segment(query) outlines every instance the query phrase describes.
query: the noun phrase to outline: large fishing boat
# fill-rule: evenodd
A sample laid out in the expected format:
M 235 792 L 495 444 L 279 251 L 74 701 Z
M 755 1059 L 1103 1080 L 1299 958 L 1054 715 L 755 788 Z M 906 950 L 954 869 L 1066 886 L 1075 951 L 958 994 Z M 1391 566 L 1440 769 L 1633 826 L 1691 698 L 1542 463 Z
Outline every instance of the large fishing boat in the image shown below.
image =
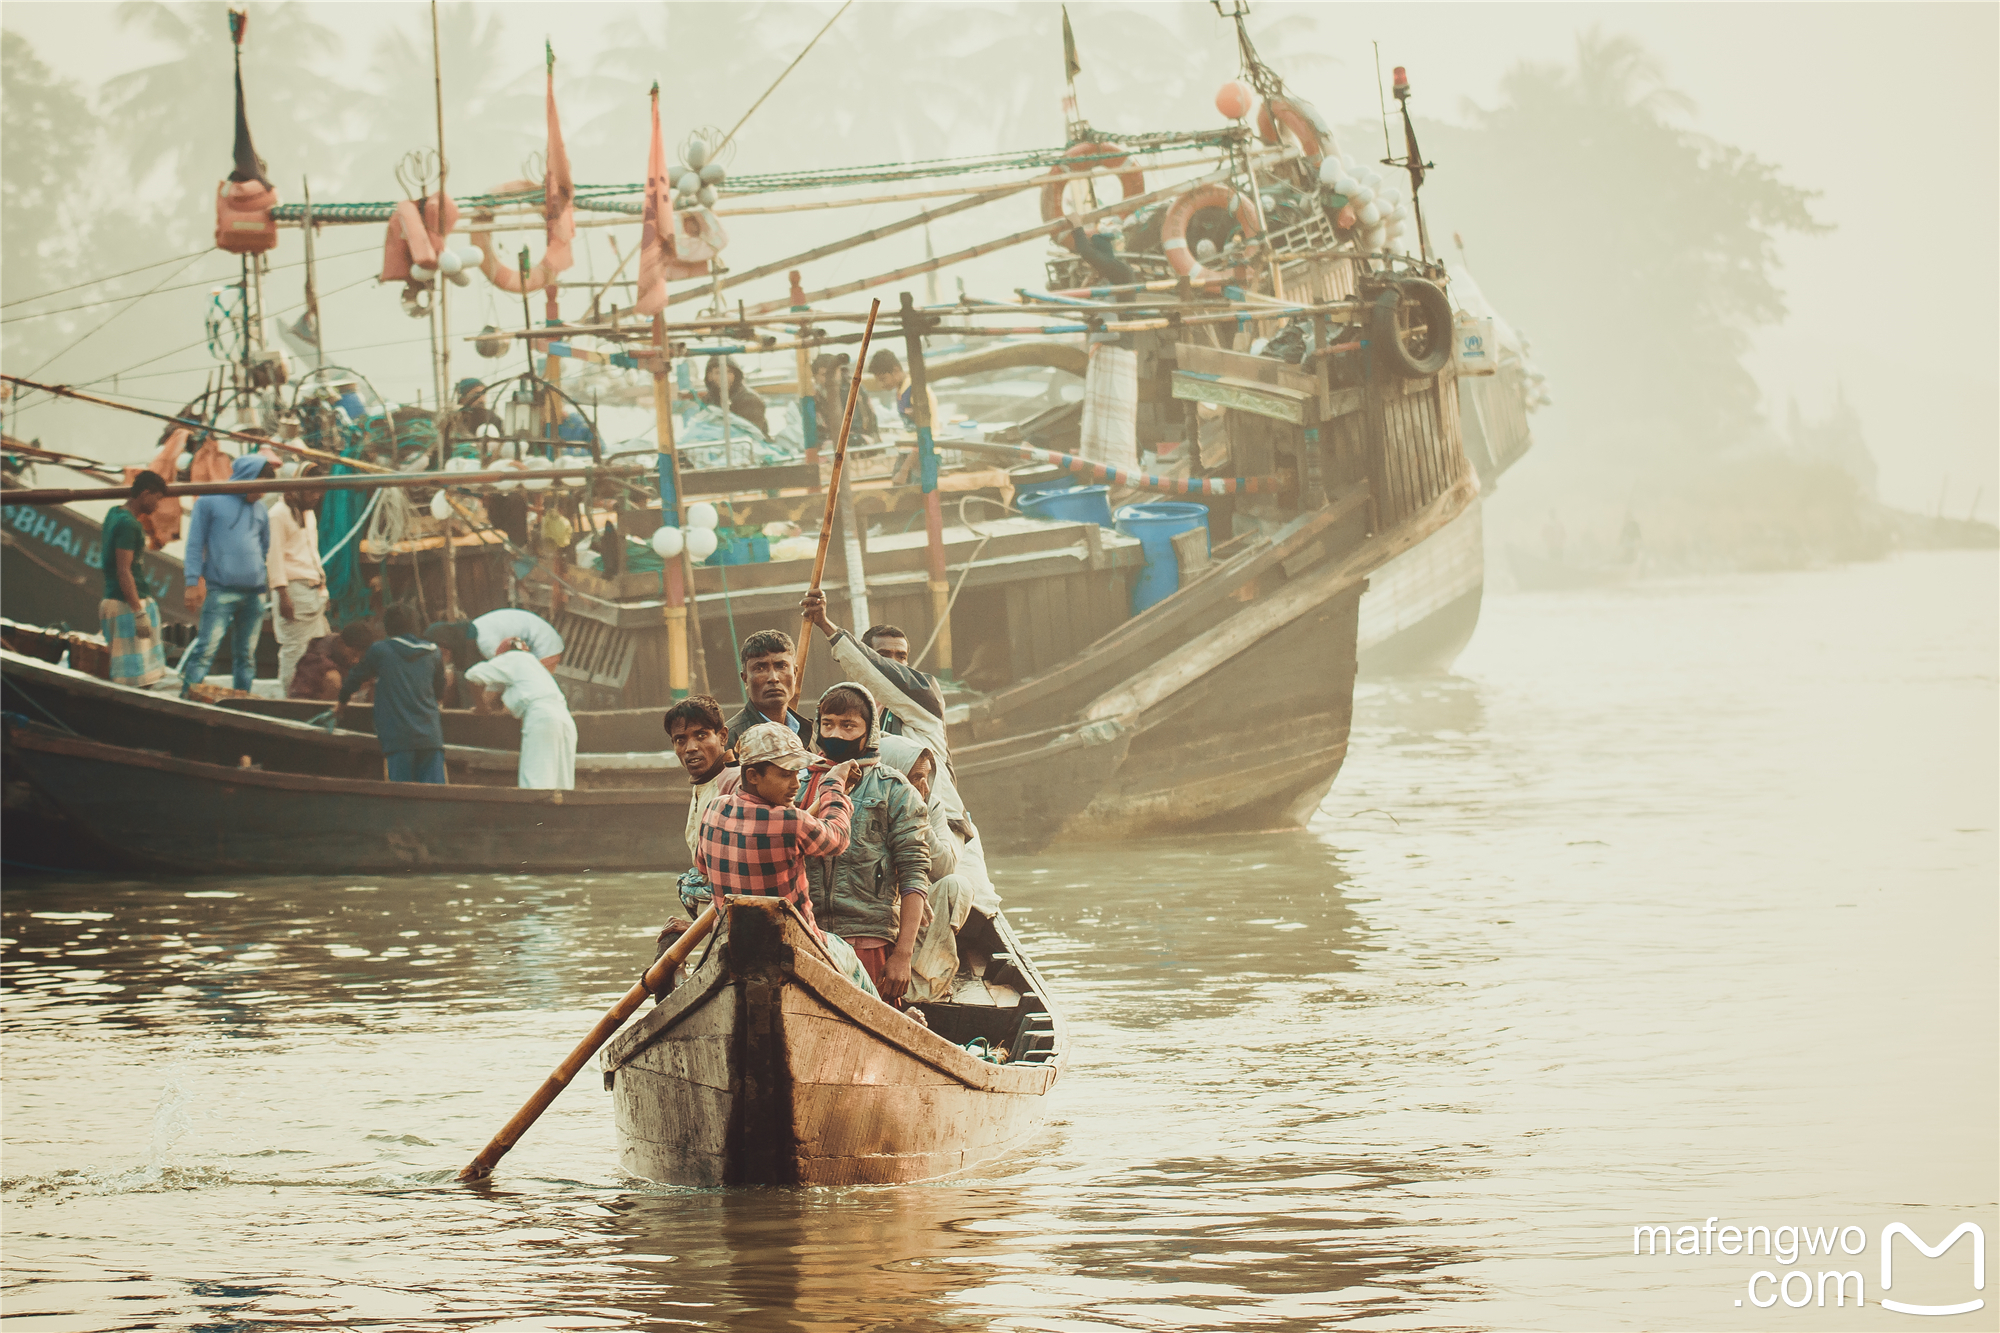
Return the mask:
M 1097 131 L 1072 113 L 1063 148 L 975 161 L 723 178 L 720 136 L 691 135 L 670 167 L 656 113 L 646 185 L 581 189 L 564 176 L 551 63 L 548 176 L 453 199 L 438 174 L 408 173 L 401 202 L 280 205 L 239 134 L 238 171 L 218 198 L 218 238 L 244 255 L 248 294 L 283 229 L 386 223 L 385 275 L 450 348 L 446 277 L 546 295 L 546 322 L 474 336 L 482 354 L 528 353 L 526 372 L 448 395 L 444 358 L 436 368 L 441 415 L 386 408 L 355 419 L 338 372 L 316 371 L 309 392 L 265 393 L 269 448 L 330 462 L 335 472 L 405 473 L 394 489 L 347 491 L 322 522 L 322 545 L 374 524 L 328 571 L 339 615 L 366 614 L 395 599 L 445 619 L 511 603 L 540 610 L 566 639 L 557 673 L 578 714 L 630 718 L 693 691 L 728 695 L 737 644 L 757 629 L 798 630 L 798 599 L 818 580 L 815 547 L 853 626 L 892 620 L 943 683 L 960 787 L 993 846 L 1030 847 L 1054 837 L 1297 823 L 1312 814 L 1346 755 L 1364 590 L 1475 523 L 1479 482 L 1462 441 L 1461 324 L 1417 206 L 1424 167 L 1404 105 L 1408 152 L 1383 174 L 1340 153 L 1322 117 L 1258 57 L 1237 16 L 1243 74 L 1219 92 L 1220 129 L 1136 135 Z M 1041 291 L 920 306 L 903 291 L 879 324 L 900 346 L 907 391 L 882 403 L 842 485 L 833 486 L 833 410 L 850 373 L 837 359 L 873 314 L 827 304 L 1012 246 L 1052 242 Z M 960 196 L 896 222 L 737 271 L 724 266 L 721 218 L 749 195 L 810 188 L 807 213 L 895 201 L 851 192 L 908 180 Z M 870 277 L 807 292 L 805 266 L 940 217 L 1033 190 L 1042 223 Z M 558 282 L 580 210 L 641 227 L 635 305 L 562 314 Z M 607 438 L 604 405 L 612 387 L 650 406 L 651 437 Z M 500 263 L 492 234 L 525 225 L 543 230 L 549 250 L 539 265 Z M 283 381 L 247 314 L 240 384 Z M 730 288 L 789 271 L 787 295 L 729 308 Z M 807 698 L 837 678 L 826 653 L 812 653 L 801 685 Z M 611 472 L 643 451 L 658 483 Z M 753 389 L 729 390 L 731 358 L 751 364 Z M 669 321 L 684 300 L 705 312 Z

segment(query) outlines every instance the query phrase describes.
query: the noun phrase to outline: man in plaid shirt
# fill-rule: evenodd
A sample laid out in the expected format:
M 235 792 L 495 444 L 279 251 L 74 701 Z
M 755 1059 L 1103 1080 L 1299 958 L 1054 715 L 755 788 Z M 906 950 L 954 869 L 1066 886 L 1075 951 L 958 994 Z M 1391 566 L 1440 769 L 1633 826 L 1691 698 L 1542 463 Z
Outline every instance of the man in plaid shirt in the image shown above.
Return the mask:
M 829 769 L 810 812 L 791 804 L 799 788 L 798 774 L 813 762 L 798 737 L 786 726 L 763 722 L 744 731 L 737 747 L 742 776 L 738 790 L 715 800 L 702 817 L 694 864 L 711 886 L 713 903 L 720 916 L 725 894 L 779 896 L 789 901 L 818 936 L 804 869 L 807 856 L 835 856 L 847 849 L 852 808 L 847 789 L 859 774 L 852 760 Z

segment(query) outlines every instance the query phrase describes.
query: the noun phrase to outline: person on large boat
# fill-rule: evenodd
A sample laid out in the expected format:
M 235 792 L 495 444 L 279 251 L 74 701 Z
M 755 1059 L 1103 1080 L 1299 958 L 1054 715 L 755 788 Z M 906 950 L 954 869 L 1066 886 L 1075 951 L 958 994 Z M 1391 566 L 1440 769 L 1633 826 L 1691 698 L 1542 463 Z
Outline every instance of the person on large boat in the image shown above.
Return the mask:
M 731 414 L 747 421 L 768 437 L 769 431 L 766 406 L 761 396 L 747 386 L 741 369 L 732 358 L 711 357 L 705 372 L 702 401 L 711 405 L 720 405 L 723 375 L 727 373 L 729 388 L 728 410 Z
M 446 783 L 439 699 L 445 686 L 444 654 L 435 643 L 417 636 L 422 620 L 415 608 L 399 603 L 385 611 L 384 624 L 388 637 L 373 644 L 344 678 L 336 706 L 337 723 L 346 703 L 364 682 L 375 681 L 374 723 L 389 782 Z
M 562 659 L 565 646 L 560 634 L 545 619 L 521 608 L 503 607 L 466 621 L 437 622 L 429 626 L 424 636 L 446 652 L 453 672 L 448 695 L 455 698 L 459 695 L 458 683 L 474 665 L 498 655 L 503 643 L 520 639 L 551 673 Z M 470 706 L 472 699 L 460 699 L 456 706 Z
M 286 491 L 280 503 L 269 508 L 270 542 L 266 559 L 270 590 L 275 601 L 271 624 L 279 647 L 277 679 L 288 687 L 311 641 L 328 634 L 326 579 L 318 548 L 317 514 L 323 491 Z
M 268 516 L 256 493 L 202 495 L 193 507 L 184 550 L 185 609 L 200 616 L 196 636 L 185 651 L 181 665 L 182 698 L 190 698 L 194 687 L 202 683 L 225 631 L 230 635 L 233 687 L 247 693 L 254 683 L 256 648 L 265 611 L 270 536 Z M 253 452 L 235 459 L 230 475 L 231 481 L 260 481 L 276 470 L 268 460 Z
M 821 353 L 812 363 L 817 438 L 823 444 L 835 440 L 846 410 L 849 388 L 849 369 L 853 360 L 848 353 Z M 864 393 L 856 399 L 850 437 L 852 441 L 872 442 L 878 439 L 879 433 L 876 415 L 869 396 Z
M 924 799 L 901 772 L 880 762 L 876 703 L 863 687 L 847 681 L 829 688 L 818 700 L 813 747 L 831 763 L 859 762 L 861 774 L 851 793 L 853 812 L 847 846 L 836 855 L 811 857 L 805 867 L 815 914 L 823 930 L 843 938 L 857 953 L 882 999 L 898 1005 L 910 990 L 912 959 L 925 926 L 948 920 L 949 912 L 932 912 L 928 813 Z M 808 773 L 800 799 L 810 805 L 823 778 Z
M 301 658 L 287 687 L 287 697 L 337 703 L 344 679 L 378 638 L 373 626 L 367 621 L 355 621 L 345 626 L 337 633 L 324 635 L 312 641 Z
M 475 707 L 477 712 L 493 712 L 502 707 L 522 723 L 516 786 L 526 789 L 574 790 L 577 734 L 564 694 L 548 669 L 533 654 L 523 640 L 511 639 L 500 645 L 500 652 L 464 671 L 465 681 L 484 690 Z
M 858 765 L 834 765 L 821 775 L 811 808 L 798 806 L 799 775 L 814 762 L 796 733 L 777 723 L 759 723 L 743 733 L 735 749 L 741 762 L 740 786 L 710 803 L 701 818 L 694 864 L 710 887 L 712 905 L 722 913 L 725 895 L 782 896 L 796 909 L 816 937 L 823 933 L 816 922 L 806 876 L 807 858 L 838 855 L 848 844 L 852 807 L 847 790 L 859 777 Z
M 905 427 L 913 429 L 916 423 L 913 413 L 913 383 L 909 381 L 903 366 L 893 351 L 883 348 L 870 358 L 868 369 L 880 385 L 892 395 L 896 409 Z M 929 423 L 934 430 L 940 425 L 935 395 L 926 387 L 927 400 L 930 411 Z
M 748 703 L 729 723 L 729 744 L 740 753 L 741 738 L 750 727 L 767 722 L 787 726 L 796 736 L 805 736 L 809 723 L 790 706 L 796 691 L 793 640 L 782 631 L 766 630 L 753 633 L 744 640 L 740 652 L 740 672 Z
M 145 688 L 166 676 L 159 610 L 141 560 L 148 545 L 148 520 L 166 495 L 167 483 L 152 471 L 139 471 L 131 483 L 126 501 L 108 511 L 102 527 L 101 558 L 104 581 L 99 611 L 100 630 L 110 652 L 110 679 L 115 683 Z
M 813 590 L 801 601 L 802 616 L 826 634 L 834 661 L 849 678 L 862 684 L 885 710 L 897 716 L 900 738 L 931 752 L 937 769 L 931 800 L 941 804 L 958 843 L 957 872 L 967 879 L 976 903 L 986 910 L 998 910 L 998 897 L 984 864 L 984 845 L 956 787 L 942 699 L 936 679 L 858 640 L 829 619 L 823 591 Z M 869 636 L 882 641 L 887 636 L 872 632 Z
M 190 427 L 176 424 L 168 428 L 159 439 L 156 455 L 143 469 L 129 466 L 123 469 L 127 485 L 136 481 L 140 471 L 150 471 L 168 485 L 174 484 L 181 466 L 180 461 L 193 434 Z M 177 498 L 165 495 L 143 520 L 150 546 L 157 551 L 180 537 L 182 506 Z M 194 417 L 199 404 L 191 404 L 179 414 L 184 417 Z
M 455 437 L 475 436 L 484 427 L 491 426 L 496 433 L 504 432 L 504 423 L 488 404 L 486 398 L 488 386 L 476 377 L 465 377 L 453 387 L 457 402 L 453 423 Z

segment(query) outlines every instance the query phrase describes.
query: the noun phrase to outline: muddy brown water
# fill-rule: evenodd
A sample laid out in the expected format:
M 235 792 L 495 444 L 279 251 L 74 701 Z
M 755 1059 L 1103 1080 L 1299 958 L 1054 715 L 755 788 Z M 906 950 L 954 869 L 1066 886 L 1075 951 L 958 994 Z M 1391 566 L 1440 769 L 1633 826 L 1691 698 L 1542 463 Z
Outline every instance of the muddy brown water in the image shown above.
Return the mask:
M 999 866 L 1008 909 L 1074 1023 L 1074 1050 L 1044 1132 L 1011 1161 L 945 1182 L 872 1190 L 683 1192 L 621 1176 L 606 1096 L 584 1075 L 482 1190 L 445 1183 L 643 962 L 668 888 L 647 876 L 201 880 L 148 883 L 10 872 L 5 880 L 4 1307 L 7 1329 L 1033 1329 L 1996 1328 L 2000 1284 L 1972 1290 L 1968 1241 L 1932 1260 L 1897 1238 L 1894 1290 L 1880 1286 L 1881 1230 L 1900 1220 L 1931 1246 L 1964 1221 L 2000 1242 L 1996 945 L 1996 560 L 1945 553 L 1835 570 L 1496 598 L 1453 677 L 1362 687 L 1348 768 L 1308 832 L 1061 850 Z M 1859 1253 L 1730 1256 L 1714 1244 L 1727 1226 L 1818 1229 Z M 1695 1228 L 1693 1253 L 1633 1254 L 1634 1227 L 1658 1225 Z M 1943 1320 L 1894 1313 L 1882 1298 L 1985 1307 Z

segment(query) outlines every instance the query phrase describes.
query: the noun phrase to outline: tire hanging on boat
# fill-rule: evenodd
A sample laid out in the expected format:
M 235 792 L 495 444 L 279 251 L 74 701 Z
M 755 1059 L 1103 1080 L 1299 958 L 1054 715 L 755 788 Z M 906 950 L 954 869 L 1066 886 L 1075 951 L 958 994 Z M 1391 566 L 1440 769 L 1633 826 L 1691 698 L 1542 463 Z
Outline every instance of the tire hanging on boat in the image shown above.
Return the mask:
M 1373 299 L 1370 335 L 1386 365 L 1393 372 L 1407 378 L 1423 378 L 1438 373 L 1451 358 L 1452 309 L 1443 289 L 1422 278 L 1401 277 L 1388 280 Z M 1427 333 L 1424 353 L 1421 357 L 1414 355 L 1405 339 L 1401 315 L 1407 303 L 1414 303 Z
M 1064 216 L 1063 196 L 1067 187 L 1077 175 L 1099 169 L 1118 171 L 1123 200 L 1129 200 L 1145 193 L 1144 172 L 1131 164 L 1128 156 L 1106 156 L 1121 153 L 1118 145 L 1100 142 L 1085 142 L 1073 145 L 1065 151 L 1064 157 L 1090 159 L 1069 164 L 1059 164 L 1051 169 L 1049 182 L 1041 188 L 1041 215 L 1044 222 L 1054 222 Z M 1055 238 L 1064 248 L 1075 249 L 1072 238 L 1064 234 Z
M 1190 191 L 1176 198 L 1169 207 L 1162 225 L 1162 248 L 1173 270 L 1195 282 L 1228 281 L 1229 275 L 1209 271 L 1190 249 L 1186 237 L 1189 224 L 1198 212 L 1208 208 L 1229 209 L 1245 237 L 1260 236 L 1262 227 L 1254 201 L 1221 183 L 1212 183 Z

